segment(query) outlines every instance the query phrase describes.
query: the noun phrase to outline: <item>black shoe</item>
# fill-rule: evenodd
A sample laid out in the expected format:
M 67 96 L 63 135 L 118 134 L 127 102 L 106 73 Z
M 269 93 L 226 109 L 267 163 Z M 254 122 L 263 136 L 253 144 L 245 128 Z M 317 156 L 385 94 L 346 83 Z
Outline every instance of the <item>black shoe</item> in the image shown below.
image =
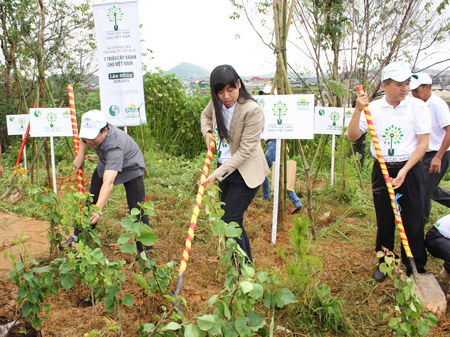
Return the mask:
M 299 206 L 290 211 L 288 214 L 290 214 L 290 215 L 298 213 L 302 210 L 303 210 L 304 206 L 302 205 Z
M 75 238 L 72 236 L 70 236 L 66 241 L 59 246 L 60 251 L 62 251 L 69 248 L 72 248 L 72 243 L 75 242 Z
M 382 282 L 386 279 L 387 275 L 380 271 L 379 266 L 376 267 L 378 268 L 374 271 L 373 276 L 374 280 L 378 282 Z

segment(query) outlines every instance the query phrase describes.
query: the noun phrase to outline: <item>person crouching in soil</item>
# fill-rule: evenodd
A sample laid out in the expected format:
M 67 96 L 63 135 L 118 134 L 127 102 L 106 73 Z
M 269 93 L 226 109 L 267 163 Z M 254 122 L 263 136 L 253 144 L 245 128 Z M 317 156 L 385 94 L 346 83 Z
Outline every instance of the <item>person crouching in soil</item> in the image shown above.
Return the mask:
M 248 257 L 249 261 L 253 262 L 249 238 L 243 224 L 244 214 L 257 192 L 259 187 L 270 172 L 261 146 L 260 137 L 264 124 L 264 116 L 261 108 L 256 101 L 247 91 L 241 79 L 233 67 L 229 65 L 220 65 L 213 70 L 210 77 L 211 100 L 201 114 L 201 130 L 208 148 L 210 142 L 215 140 L 218 154 L 218 162 L 217 169 L 203 182 L 206 187 L 212 184 L 215 180 L 219 180 L 220 200 L 225 203 L 222 207 L 225 212 L 221 220 L 227 223 L 234 221 L 239 224 L 243 234 L 236 241 Z
M 85 113 L 82 117 L 79 137 L 81 141 L 79 145 L 79 152 L 73 163 L 76 171 L 84 166 L 85 159 L 85 155 L 87 147 L 94 149 L 98 156 L 97 166 L 92 175 L 89 192 L 93 197 L 92 203 L 98 207 L 99 212 L 92 211 L 90 219 L 90 223 L 94 229 L 102 214 L 102 210 L 109 198 L 114 185 L 124 184 L 128 206 L 130 210 L 134 208 L 142 209 L 138 206 L 138 202 L 143 202 L 145 195 L 145 190 L 143 178 L 143 172 L 146 167 L 143 155 L 137 144 L 128 134 L 114 126 L 107 123 L 104 113 L 98 110 L 92 110 Z M 62 246 L 69 246 L 78 239 L 79 228 L 76 228 L 74 234 Z M 149 253 L 151 246 L 145 247 L 139 242 L 137 244 L 139 258 L 141 252 L 145 249 Z M 149 226 L 149 221 L 148 216 L 143 215 L 141 221 Z

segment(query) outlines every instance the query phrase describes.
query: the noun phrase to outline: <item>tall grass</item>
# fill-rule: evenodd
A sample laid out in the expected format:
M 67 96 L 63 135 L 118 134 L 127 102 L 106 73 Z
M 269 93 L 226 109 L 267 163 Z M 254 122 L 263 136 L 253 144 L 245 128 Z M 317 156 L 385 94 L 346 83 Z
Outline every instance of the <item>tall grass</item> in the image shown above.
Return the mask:
M 291 240 L 294 251 L 294 255 L 287 256 L 282 253 L 287 267 L 288 278 L 286 281 L 296 297 L 301 302 L 296 306 L 291 308 L 287 315 L 290 324 L 293 325 L 289 328 L 294 331 L 299 331 L 308 336 L 321 336 L 326 335 L 343 336 L 347 335 L 351 327 L 342 313 L 343 299 L 331 295 L 330 290 L 320 279 L 322 272 L 322 263 L 319 258 L 311 254 L 312 238 L 309 230 L 311 225 L 309 220 L 306 215 L 301 215 L 293 219 L 293 226 L 291 236 Z

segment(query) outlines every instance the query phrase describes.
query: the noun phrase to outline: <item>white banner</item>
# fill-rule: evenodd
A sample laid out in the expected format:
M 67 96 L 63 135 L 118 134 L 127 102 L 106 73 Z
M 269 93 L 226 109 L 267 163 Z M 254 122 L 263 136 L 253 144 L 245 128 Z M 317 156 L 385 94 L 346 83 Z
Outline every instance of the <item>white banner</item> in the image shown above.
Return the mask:
M 18 114 L 14 115 L 6 115 L 7 127 L 8 135 L 24 135 L 26 132 L 30 118 L 29 114 Z
M 34 108 L 30 110 L 30 136 L 33 137 L 73 137 L 72 124 L 69 108 Z
M 95 24 L 98 58 L 101 101 L 101 110 L 106 116 L 108 122 L 117 126 L 137 126 L 141 124 L 146 124 L 146 118 L 143 85 L 142 60 L 140 45 L 139 20 L 138 13 L 138 0 L 128 0 L 112 1 L 92 4 Z
M 314 130 L 314 134 L 322 134 L 341 135 L 342 131 L 344 114 L 344 107 L 315 107 Z M 345 108 L 345 126 L 347 128 L 353 113 L 354 108 Z
M 260 96 L 254 96 L 264 111 L 264 129 L 261 135 L 262 139 L 313 139 L 314 107 L 314 95 L 264 95 Z

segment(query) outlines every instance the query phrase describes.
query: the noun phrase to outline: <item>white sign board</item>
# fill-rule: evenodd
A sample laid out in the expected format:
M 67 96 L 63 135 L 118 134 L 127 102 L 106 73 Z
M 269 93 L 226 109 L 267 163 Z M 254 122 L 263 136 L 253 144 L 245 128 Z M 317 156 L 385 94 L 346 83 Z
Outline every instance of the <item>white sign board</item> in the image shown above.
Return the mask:
M 341 135 L 342 131 L 344 114 L 344 107 L 315 107 L 314 130 L 314 134 L 322 134 Z M 345 126 L 347 127 L 349 123 L 353 113 L 354 108 L 345 108 Z
M 98 57 L 100 90 L 101 98 L 101 109 L 110 124 L 118 126 L 136 126 L 146 123 L 146 118 L 143 87 L 142 58 L 140 46 L 139 20 L 138 13 L 138 0 L 125 1 L 121 1 L 96 3 L 92 4 L 94 16 Z
M 30 118 L 28 114 L 18 114 L 14 115 L 6 115 L 7 127 L 8 135 L 25 135 L 29 122 Z
M 313 139 L 314 107 L 314 95 L 263 95 L 261 96 L 254 96 L 264 111 L 264 129 L 261 135 L 262 139 Z
M 31 137 L 64 137 L 62 136 L 72 137 L 73 135 L 71 117 L 69 108 L 32 108 L 30 111 L 30 133 Z

